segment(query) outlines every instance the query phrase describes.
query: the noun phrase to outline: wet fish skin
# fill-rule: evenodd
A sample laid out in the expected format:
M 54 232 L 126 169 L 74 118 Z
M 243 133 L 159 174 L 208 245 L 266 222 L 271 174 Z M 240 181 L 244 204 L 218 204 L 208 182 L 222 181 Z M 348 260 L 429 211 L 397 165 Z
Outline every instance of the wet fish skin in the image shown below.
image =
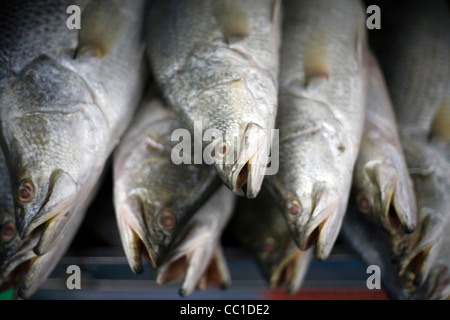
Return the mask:
M 366 103 L 364 131 L 361 140 L 358 157 L 354 168 L 351 199 L 358 207 L 361 212 L 368 215 L 372 220 L 381 225 L 392 234 L 400 234 L 406 232 L 412 232 L 415 228 L 417 221 L 417 210 L 413 188 L 397 130 L 397 126 L 390 99 L 379 65 L 374 56 L 370 54 L 368 60 L 368 85 Z
M 450 86 L 450 63 L 449 59 L 450 51 L 450 16 L 445 1 L 439 0 L 431 2 L 420 0 L 418 1 L 399 1 L 383 4 L 389 7 L 385 14 L 383 28 L 373 35 L 373 47 L 382 67 L 391 96 L 395 111 L 399 129 L 404 132 L 405 136 L 413 135 L 421 139 L 427 139 L 432 127 L 433 120 L 440 106 L 448 97 Z
M 124 249 L 132 270 L 136 273 L 142 272 L 142 256 L 146 256 L 155 268 L 160 264 L 166 255 L 168 249 L 183 227 L 201 205 L 220 185 L 220 181 L 214 168 L 208 166 L 189 164 L 174 165 L 171 158 L 172 149 L 177 145 L 178 141 L 170 141 L 173 130 L 183 128 L 177 117 L 168 109 L 164 107 L 161 101 L 155 98 L 145 102 L 114 154 L 114 205 L 119 229 Z
M 304 250 L 316 243 L 316 257 L 320 259 L 327 258 L 337 238 L 347 206 L 354 164 L 356 160 L 363 128 L 366 81 L 366 37 L 364 12 L 359 1 L 344 1 L 337 4 L 330 10 L 328 1 L 284 1 L 283 43 L 281 51 L 279 102 L 277 126 L 280 130 L 280 165 L 278 174 L 268 177 L 270 189 L 288 223 L 295 242 Z
M 0 61 L 0 96 L 1 142 L 9 169 L 16 213 L 16 226 L 23 239 L 28 238 L 35 230 L 42 233 L 41 239 L 34 250 L 38 254 L 45 254 L 54 244 L 54 239 L 64 231 L 77 203 L 84 201 L 97 182 L 107 159 L 131 120 L 145 82 L 143 63 L 144 44 L 140 30 L 136 27 L 142 20 L 143 1 L 88 1 L 72 2 L 49 0 L 43 2 L 27 1 L 14 1 L 2 2 L 0 30 L 6 28 L 10 33 L 1 32 L 0 43 L 2 50 Z M 120 27 L 115 37 L 107 37 L 114 43 L 101 55 L 93 48 L 92 42 L 84 43 L 83 34 L 93 34 L 98 39 L 108 24 L 105 19 L 112 23 L 118 19 Z M 67 7 L 73 3 L 82 7 L 82 25 L 90 25 L 89 29 L 69 30 L 66 25 Z M 98 24 L 90 23 L 85 14 L 102 8 L 104 12 L 103 17 L 97 20 Z M 40 226 L 44 226 L 41 231 L 36 229 Z
M 231 284 L 231 277 L 222 250 L 220 239 L 225 228 L 234 210 L 236 199 L 235 195 L 224 186 L 221 186 L 194 215 L 188 222 L 181 234 L 175 242 L 163 263 L 158 267 L 157 274 L 157 284 L 164 284 L 176 280 L 183 279 L 180 289 L 180 295 L 186 297 L 190 295 L 197 285 L 204 290 L 209 283 L 214 283 L 220 288 L 228 288 Z
M 450 177 L 448 149 L 439 145 L 446 140 L 445 131 L 440 130 L 445 122 L 435 121 L 436 117 L 444 118 L 440 112 L 445 110 L 445 103 L 450 90 L 450 15 L 444 1 L 436 1 L 431 4 L 425 1 L 400 1 L 385 15 L 385 26 L 375 39 L 382 45 L 374 46 L 382 66 L 393 102 L 400 138 L 410 174 L 414 185 L 418 215 L 416 231 L 411 234 L 391 239 L 393 256 L 405 287 L 410 292 L 415 293 L 428 280 L 432 268 L 442 249 L 445 237 L 444 230 L 449 220 L 450 204 L 447 199 L 450 192 Z
M 408 299 L 408 295 L 402 289 L 402 284 L 391 258 L 391 251 L 385 236 L 387 232 L 381 225 L 377 225 L 366 216 L 362 216 L 357 207 L 351 204 L 344 219 L 341 233 L 344 241 L 348 243 L 366 266 L 375 265 L 379 267 L 381 272 L 381 277 L 382 287 L 386 292 L 390 299 L 394 299 L 401 300 Z
M 277 288 L 284 284 L 286 285 L 286 290 L 289 294 L 293 294 L 301 288 L 309 266 L 314 257 L 314 248 L 311 248 L 306 251 L 301 251 L 294 242 L 284 219 L 276 203 L 268 191 L 263 187 L 259 196 L 253 200 L 240 199 L 235 213 L 230 224 L 231 231 L 239 242 L 250 251 L 260 267 L 263 275 L 272 289 Z
M 271 143 L 270 130 L 274 128 L 277 104 L 278 51 L 280 44 L 281 0 L 251 0 L 247 1 L 227 0 L 199 0 L 187 2 L 174 0 L 154 1 L 148 33 L 148 55 L 158 84 L 166 100 L 192 132 L 194 128 L 194 121 L 201 121 L 203 132 L 210 130 L 217 130 L 213 143 L 219 152 L 214 165 L 225 184 L 234 192 L 242 194 L 242 186 L 246 185 L 246 197 L 253 198 L 257 196 L 266 171 L 267 157 Z

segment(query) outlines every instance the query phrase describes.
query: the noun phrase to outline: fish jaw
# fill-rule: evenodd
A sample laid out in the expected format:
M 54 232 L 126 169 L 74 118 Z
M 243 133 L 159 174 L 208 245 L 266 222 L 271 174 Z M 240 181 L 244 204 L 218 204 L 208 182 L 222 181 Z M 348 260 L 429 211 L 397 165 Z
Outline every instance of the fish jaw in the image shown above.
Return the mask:
M 157 264 L 157 252 L 154 247 L 150 242 L 148 233 L 144 229 L 146 225 L 144 218 L 143 206 L 141 200 L 135 196 L 131 196 L 122 204 L 116 201 L 117 222 L 125 253 L 130 266 L 134 273 L 138 274 L 143 272 L 142 259 L 143 255 L 147 257 L 154 268 Z
M 401 256 L 401 260 L 398 263 L 398 273 L 404 290 L 408 292 L 413 292 L 425 282 L 438 253 L 441 249 L 443 244 L 441 231 L 441 225 L 437 224 L 433 221 L 433 217 L 427 217 L 422 220 L 421 225 L 414 233 L 406 236 L 406 237 L 410 242 L 411 249 Z M 419 236 L 417 242 L 409 239 L 414 237 Z
M 275 289 L 284 283 L 286 283 L 286 290 L 288 294 L 293 295 L 301 288 L 309 266 L 309 264 L 313 257 L 314 251 L 311 249 L 304 251 L 299 250 L 292 242 L 291 248 L 278 265 L 274 268 L 269 282 L 272 289 Z
M 328 256 L 339 232 L 339 221 L 334 221 L 339 219 L 342 215 L 341 201 L 339 191 L 323 182 L 319 182 L 314 185 L 310 199 L 304 198 L 301 200 L 289 200 L 286 206 L 287 210 L 287 221 L 292 233 L 294 239 L 301 250 L 306 251 L 308 248 L 317 243 L 316 254 L 317 258 L 324 259 Z M 301 199 L 298 195 L 296 199 Z
M 260 126 L 254 123 L 249 123 L 246 128 L 237 153 L 237 161 L 231 166 L 225 164 L 225 166 L 216 165 L 217 170 L 227 186 L 235 193 L 241 194 L 244 186 L 246 186 L 246 196 L 249 198 L 255 198 L 259 192 L 265 175 L 268 159 L 268 155 L 271 145 L 271 138 L 267 131 Z M 225 162 L 228 157 L 225 157 Z
M 230 286 L 231 282 L 230 274 L 220 244 L 213 241 L 206 241 L 200 246 L 184 252 L 180 252 L 165 262 L 158 268 L 157 283 L 161 285 L 178 280 L 183 279 L 179 292 L 180 296 L 186 297 L 192 294 L 196 287 L 204 290 L 208 284 L 212 282 L 216 284 L 219 288 L 224 289 Z
M 0 284 L 7 283 L 11 283 L 15 284 L 19 280 L 29 267 L 29 262 L 37 256 L 33 251 L 33 249 L 39 240 L 39 236 L 34 236 L 21 243 L 21 245 L 13 255 L 12 255 L 0 265 Z
M 373 175 L 379 191 L 381 206 L 380 210 L 384 213 L 382 217 L 384 227 L 392 234 L 398 234 L 402 232 L 410 233 L 413 232 L 416 227 L 417 221 L 417 213 L 415 203 L 415 198 L 413 194 L 412 187 L 410 189 L 399 180 L 396 169 L 387 163 L 380 163 L 373 168 Z
M 22 239 L 28 238 L 35 230 L 37 231 L 42 226 L 48 227 L 50 224 L 48 222 L 59 215 L 64 214 L 70 210 L 76 197 L 78 190 L 77 185 L 70 175 L 61 170 L 56 170 L 51 174 L 48 191 L 41 206 L 37 206 L 35 201 L 30 205 L 16 204 L 16 224 L 18 232 Z M 52 245 L 44 242 L 43 240 L 41 249 L 47 248 Z M 40 254 L 44 254 L 44 250 L 37 250 Z M 49 232 L 45 227 L 44 232 Z M 15 189 L 17 190 L 21 188 L 19 183 L 19 187 Z M 42 202 L 37 199 L 37 201 Z

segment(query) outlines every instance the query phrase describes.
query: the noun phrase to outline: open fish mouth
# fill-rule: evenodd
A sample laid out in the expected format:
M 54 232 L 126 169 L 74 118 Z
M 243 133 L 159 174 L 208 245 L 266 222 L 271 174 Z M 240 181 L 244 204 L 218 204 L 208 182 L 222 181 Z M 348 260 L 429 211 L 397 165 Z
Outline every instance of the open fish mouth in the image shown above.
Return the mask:
M 280 263 L 275 267 L 273 272 L 270 278 L 270 287 L 274 289 L 278 288 L 284 284 L 286 284 L 286 290 L 290 295 L 295 294 L 299 290 L 303 283 L 304 278 L 309 265 L 309 261 L 311 259 L 313 250 L 302 251 L 295 247 L 293 247 Z M 304 259 L 308 260 L 308 261 L 301 261 Z
M 61 170 L 55 170 L 50 177 L 49 189 L 44 202 L 34 215 L 22 208 L 17 208 L 16 221 L 16 225 L 21 239 L 34 238 L 39 234 L 41 239 L 34 250 L 37 255 L 41 255 L 48 251 L 55 244 L 55 240 L 60 233 L 64 231 L 71 216 L 71 211 L 73 208 L 76 198 L 78 189 L 77 185 L 70 175 Z
M 316 249 L 316 256 L 320 259 L 326 259 L 330 253 L 336 238 L 339 232 L 340 223 L 339 219 L 341 207 L 341 202 L 338 191 L 334 188 L 320 183 L 313 188 L 312 197 L 308 208 L 302 206 L 302 203 L 298 200 L 289 201 L 287 207 L 289 216 L 291 231 L 293 231 L 293 237 L 301 250 L 305 251 L 315 244 L 317 244 Z
M 142 227 L 146 225 L 143 219 L 143 203 L 139 197 L 133 196 L 129 196 L 124 205 L 117 209 L 118 225 L 124 249 L 129 265 L 134 273 L 139 274 L 143 272 L 142 257 L 147 258 L 155 269 L 157 265 L 157 253 L 156 249 L 149 240 L 148 234 Z M 135 212 L 139 213 L 136 216 Z
M 27 272 L 37 256 L 33 251 L 33 249 L 36 245 L 39 240 L 39 234 L 33 238 L 30 238 L 29 240 L 22 244 L 21 248 L 10 258 L 7 261 L 7 262 L 0 266 L 0 286 L 4 286 L 8 287 L 11 286 L 16 287 L 21 281 L 23 276 Z
M 401 265 L 399 273 L 405 288 L 408 291 L 412 291 L 423 284 L 427 277 L 428 273 L 427 267 L 430 254 L 434 244 L 433 245 L 422 247 L 416 250 L 405 259 Z
M 258 194 L 261 188 L 268 162 L 268 156 L 271 144 L 271 138 L 267 131 L 256 124 L 252 123 L 247 125 L 240 147 L 235 165 L 233 165 L 229 174 L 230 180 L 230 189 L 234 192 L 240 194 L 244 188 L 247 198 L 255 198 Z

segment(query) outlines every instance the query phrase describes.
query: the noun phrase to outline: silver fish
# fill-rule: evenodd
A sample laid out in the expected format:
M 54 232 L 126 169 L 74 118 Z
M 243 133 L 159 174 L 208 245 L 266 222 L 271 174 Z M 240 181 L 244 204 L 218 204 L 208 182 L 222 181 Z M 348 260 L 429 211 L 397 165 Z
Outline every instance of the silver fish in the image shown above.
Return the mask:
M 0 140 L 8 164 L 15 207 L 17 228 L 22 239 L 33 237 L 33 231 L 42 235 L 34 251 L 39 255 L 49 251 L 68 224 L 70 217 L 78 203 L 86 201 L 102 173 L 106 161 L 131 120 L 140 98 L 145 79 L 143 67 L 144 43 L 139 26 L 143 24 L 144 1 L 107 0 L 95 1 L 69 1 L 49 0 L 39 1 L 2 1 L 0 12 L 0 30 L 9 30 L 0 34 L 0 115 L 1 125 Z M 71 4 L 78 4 L 82 10 L 80 30 L 69 30 L 66 24 L 69 16 L 66 12 Z
M 362 215 L 355 206 L 350 205 L 342 226 L 342 233 L 343 238 L 353 249 L 366 266 L 374 265 L 380 267 L 380 272 L 382 287 L 391 299 L 408 299 L 408 295 L 402 288 L 402 283 L 391 258 L 391 249 L 383 236 L 384 232 L 382 226 L 371 221 L 367 217 Z
M 231 283 L 231 277 L 222 250 L 220 239 L 225 228 L 233 212 L 236 199 L 234 194 L 223 185 L 195 214 L 186 225 L 182 233 L 170 250 L 168 256 L 158 268 L 157 273 L 157 284 L 163 284 L 177 280 L 184 279 L 180 289 L 180 295 L 185 297 L 190 295 L 197 285 L 204 290 L 209 283 L 215 283 L 218 287 L 223 288 L 229 287 Z
M 10 264 L 15 260 L 14 264 L 20 265 L 22 261 L 18 259 L 13 259 L 23 242 L 19 236 L 15 224 L 14 205 L 10 185 L 8 171 L 3 153 L 0 148 L 0 227 L 0 288 L 6 288 L 13 285 L 16 281 L 12 277 L 7 277 L 4 274 Z
M 368 71 L 368 85 L 366 103 L 364 131 L 361 140 L 358 157 L 354 167 L 352 199 L 362 213 L 366 214 L 376 222 L 393 234 L 413 231 L 417 222 L 417 210 L 413 188 L 407 166 L 398 135 L 396 122 L 389 95 L 387 91 L 382 73 L 374 56 L 369 54 Z
M 210 145 L 214 146 L 214 165 L 225 184 L 234 192 L 241 194 L 245 185 L 247 197 L 254 198 L 258 193 L 266 171 L 271 141 L 271 131 L 274 127 L 277 105 L 278 53 L 280 42 L 281 9 L 279 0 L 198 0 L 192 1 L 161 0 L 153 1 L 148 32 L 148 56 L 157 81 L 166 99 L 192 133 L 196 128 L 196 122 L 200 123 L 201 133 L 213 132 Z M 204 142 L 203 151 L 209 150 Z
M 257 199 L 253 200 L 249 200 L 241 199 L 235 214 L 230 224 L 233 233 L 237 239 L 243 246 L 248 248 L 258 263 L 264 276 L 272 289 L 277 288 L 286 283 L 286 291 L 290 294 L 294 294 L 301 288 L 310 264 L 314 257 L 314 251 L 312 247 L 306 251 L 301 251 L 295 243 L 276 203 L 267 191 L 263 188 Z
M 177 142 L 171 140 L 173 131 L 182 128 L 181 123 L 171 111 L 163 106 L 160 100 L 154 98 L 145 102 L 136 117 L 114 154 L 114 203 L 118 225 L 123 246 L 130 265 L 133 272 L 138 273 L 143 271 L 141 257 L 146 256 L 155 268 L 160 264 L 166 255 L 168 249 L 183 227 L 196 211 L 220 185 L 220 181 L 214 168 L 201 165 L 177 165 L 172 162 L 171 156 L 175 149 Z
M 450 191 L 450 170 L 448 148 L 439 148 L 435 140 L 445 141 L 445 131 L 435 131 L 445 125 L 445 119 L 435 121 L 436 117 L 441 117 L 440 111 L 444 110 L 450 89 L 450 14 L 444 1 L 429 2 L 421 0 L 417 1 L 403 1 L 387 12 L 385 26 L 379 36 L 385 45 L 375 47 L 385 74 L 395 111 L 400 138 L 409 170 L 414 186 L 418 215 L 416 231 L 409 235 L 394 237 L 390 240 L 394 259 L 405 287 L 413 293 L 427 281 L 430 271 L 441 251 L 445 241 L 445 227 L 450 219 L 450 202 L 448 198 Z
M 268 177 L 269 187 L 280 206 L 296 242 L 303 251 L 316 243 L 316 258 L 323 259 L 328 257 L 338 235 L 346 209 L 350 191 L 353 167 L 357 157 L 364 119 L 364 107 L 366 84 L 366 37 L 364 12 L 359 1 L 338 1 L 331 6 L 328 0 L 288 0 L 284 3 L 283 41 L 281 56 L 279 95 L 279 106 L 276 126 L 280 129 L 280 143 L 279 147 L 280 163 L 278 175 Z

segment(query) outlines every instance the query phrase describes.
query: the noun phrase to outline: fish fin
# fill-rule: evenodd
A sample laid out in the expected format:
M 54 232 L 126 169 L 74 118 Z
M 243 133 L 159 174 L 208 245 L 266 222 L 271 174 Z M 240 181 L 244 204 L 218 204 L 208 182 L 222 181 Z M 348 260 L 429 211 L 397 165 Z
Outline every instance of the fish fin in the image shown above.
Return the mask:
M 123 25 L 127 23 L 127 18 L 121 11 L 122 4 L 120 1 L 112 0 L 98 0 L 89 2 L 86 6 L 82 13 L 81 20 L 81 28 L 79 32 L 78 45 L 75 51 L 74 58 L 76 59 L 86 52 L 90 51 L 98 58 L 102 58 L 111 51 L 114 47 L 117 39 L 120 38 L 124 30 Z
M 446 144 L 450 142 L 450 96 L 444 99 L 441 103 L 439 108 L 436 113 L 433 119 L 430 130 L 430 139 L 436 139 Z
M 329 79 L 331 73 L 328 56 L 328 44 L 325 37 L 323 36 L 321 31 L 314 31 L 305 45 L 305 51 L 303 59 L 305 86 L 308 90 L 312 90 L 314 91 L 321 88 Z
M 213 13 L 220 30 L 224 35 L 228 43 L 230 43 L 244 39 L 249 37 L 250 33 L 250 29 L 247 15 L 246 13 L 239 3 L 239 1 L 233 0 L 217 0 L 213 2 Z

